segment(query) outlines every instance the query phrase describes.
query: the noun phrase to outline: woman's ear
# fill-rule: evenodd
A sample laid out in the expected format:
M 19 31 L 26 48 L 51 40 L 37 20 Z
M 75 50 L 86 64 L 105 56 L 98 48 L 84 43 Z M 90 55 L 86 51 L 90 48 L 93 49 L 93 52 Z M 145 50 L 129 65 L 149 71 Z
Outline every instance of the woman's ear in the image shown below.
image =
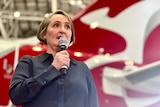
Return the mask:
M 43 38 L 46 39 L 46 35 L 44 33 Z

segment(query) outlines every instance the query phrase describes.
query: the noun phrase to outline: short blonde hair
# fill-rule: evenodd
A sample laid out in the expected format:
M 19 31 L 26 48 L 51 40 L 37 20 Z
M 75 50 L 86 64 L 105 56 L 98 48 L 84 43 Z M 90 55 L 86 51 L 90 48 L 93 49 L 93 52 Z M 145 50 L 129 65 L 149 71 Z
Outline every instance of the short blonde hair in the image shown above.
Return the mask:
M 57 14 L 61 14 L 65 16 L 68 20 L 71 25 L 71 30 L 72 32 L 71 39 L 70 43 L 74 43 L 75 41 L 75 34 L 74 27 L 71 17 L 70 18 L 69 14 L 62 10 L 59 10 L 55 11 L 56 12 L 50 14 L 49 16 L 44 18 L 40 24 L 38 29 L 37 32 L 37 38 L 42 42 L 46 44 L 47 44 L 45 39 L 44 36 L 47 31 L 48 26 L 50 22 L 50 18 L 54 15 Z

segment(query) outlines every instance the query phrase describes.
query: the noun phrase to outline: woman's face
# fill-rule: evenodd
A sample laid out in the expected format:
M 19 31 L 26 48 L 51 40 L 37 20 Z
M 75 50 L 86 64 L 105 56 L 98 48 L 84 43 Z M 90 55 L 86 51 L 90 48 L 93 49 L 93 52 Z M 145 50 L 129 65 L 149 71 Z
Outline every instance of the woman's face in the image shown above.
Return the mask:
M 56 14 L 54 15 L 50 18 L 50 22 L 47 29 L 46 33 L 45 33 L 44 37 L 46 40 L 48 48 L 48 51 L 56 51 L 56 52 L 60 50 L 59 45 L 59 39 L 61 36 L 65 36 L 66 37 L 68 41 L 68 45 L 69 45 L 71 38 L 72 33 L 71 28 L 71 23 L 70 25 L 69 21 L 64 15 L 60 14 Z

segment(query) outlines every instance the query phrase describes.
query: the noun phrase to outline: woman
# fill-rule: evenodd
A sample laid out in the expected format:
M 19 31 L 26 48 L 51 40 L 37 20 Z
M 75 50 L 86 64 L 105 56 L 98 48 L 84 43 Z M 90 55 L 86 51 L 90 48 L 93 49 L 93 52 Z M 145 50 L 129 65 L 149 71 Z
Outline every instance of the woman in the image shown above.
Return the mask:
M 65 12 L 61 10 L 57 10 L 57 11 L 44 19 L 41 23 L 37 33 L 37 37 L 40 41 L 45 43 L 47 46 L 47 51 L 40 55 L 34 57 L 30 56 L 24 56 L 19 62 L 16 68 L 11 81 L 10 86 L 9 95 L 13 103 L 17 105 L 22 105 L 22 107 L 98 107 L 98 101 L 96 89 L 92 76 L 87 66 L 83 62 L 79 62 L 69 57 L 69 53 L 65 50 L 60 50 L 59 42 L 61 37 L 65 37 L 67 40 L 67 47 L 71 45 L 75 40 L 74 29 L 72 21 L 69 15 Z M 62 65 L 67 67 L 67 74 L 62 75 L 61 69 Z

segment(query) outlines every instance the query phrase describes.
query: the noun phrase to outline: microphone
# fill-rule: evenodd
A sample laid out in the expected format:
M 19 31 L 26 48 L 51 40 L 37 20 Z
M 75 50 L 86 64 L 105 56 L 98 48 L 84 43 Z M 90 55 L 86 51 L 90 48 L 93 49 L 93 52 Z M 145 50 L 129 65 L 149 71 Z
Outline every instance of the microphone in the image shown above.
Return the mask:
M 59 39 L 59 44 L 61 52 L 62 51 L 67 49 L 67 38 L 63 36 L 62 35 Z M 66 66 L 62 66 L 60 70 L 60 71 L 62 75 L 66 75 L 67 73 L 67 71 L 68 67 Z

